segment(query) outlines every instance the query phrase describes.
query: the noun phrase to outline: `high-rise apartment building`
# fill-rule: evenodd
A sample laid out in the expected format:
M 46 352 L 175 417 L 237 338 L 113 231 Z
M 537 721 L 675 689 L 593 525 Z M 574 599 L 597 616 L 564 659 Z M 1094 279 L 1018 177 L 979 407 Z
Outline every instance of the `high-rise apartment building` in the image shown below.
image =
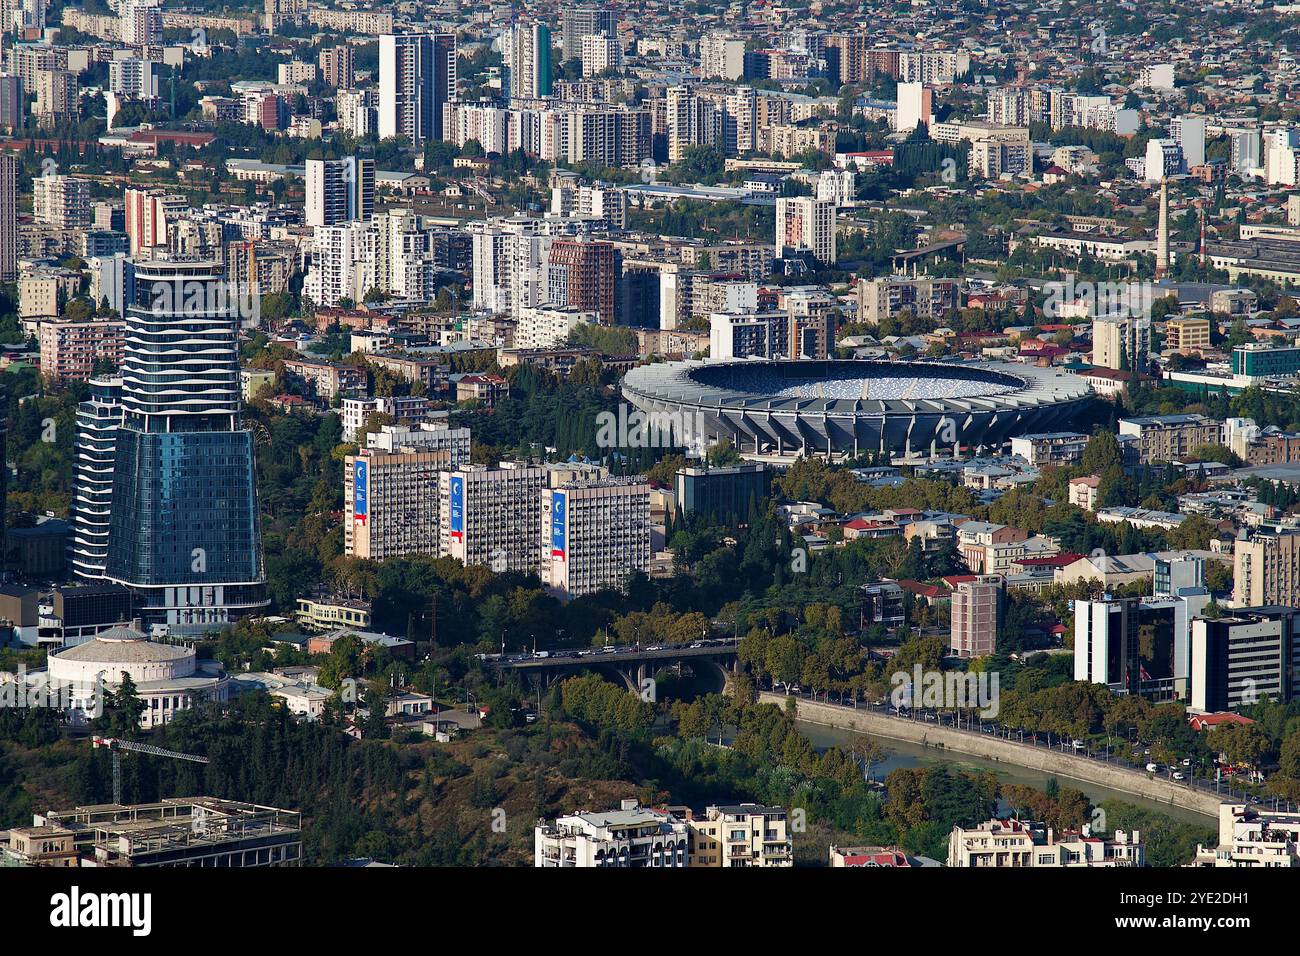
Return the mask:
M 640 478 L 610 478 L 599 481 L 566 483 L 543 492 L 541 512 L 542 530 L 541 568 L 543 583 L 556 595 L 565 598 L 579 597 L 603 590 L 624 588 L 630 574 L 648 572 L 650 556 L 649 497 L 650 485 Z
M 351 45 L 343 44 L 338 46 L 325 48 L 319 54 L 318 63 L 323 81 L 337 90 L 347 90 L 355 85 L 355 50 Z
M 103 577 L 108 550 L 112 508 L 113 481 L 117 434 L 122 421 L 121 378 L 91 378 L 89 398 L 79 404 L 77 413 L 69 523 L 69 563 L 76 576 L 93 579 Z
M 1269 605 L 1300 605 L 1300 527 L 1264 523 L 1247 537 L 1234 542 L 1233 605 L 1239 607 L 1257 607 Z
M 582 39 L 581 64 L 583 77 L 594 77 L 621 71 L 623 63 L 621 42 L 615 37 L 600 35 L 586 35 Z
M 127 187 L 124 192 L 124 224 L 129 242 L 129 249 L 132 256 L 142 258 L 152 254 L 153 248 L 168 246 L 168 221 L 175 218 L 187 205 L 184 197 L 168 195 L 163 189 Z
M 62 122 L 75 122 L 79 117 L 79 101 L 80 93 L 77 75 L 66 70 L 39 70 L 35 73 L 33 89 L 35 96 L 33 111 L 38 127 L 51 128 Z
M 17 177 L 20 160 L 17 155 L 6 151 L 4 155 L 0 155 L 0 281 L 11 282 L 17 278 L 18 213 Z
M 354 220 L 368 220 L 374 213 L 375 177 L 374 160 L 352 156 L 333 160 L 307 160 L 305 174 L 305 219 L 308 226 L 326 226 Z
M 821 200 L 807 197 L 777 198 L 775 244 L 782 253 L 808 251 L 819 263 L 831 265 L 837 261 L 836 238 L 836 203 L 832 200 Z
M 22 81 L 20 77 L 12 73 L 0 73 L 0 127 L 11 131 L 22 126 L 25 109 L 25 104 Z
M 208 632 L 267 604 L 253 462 L 253 436 L 243 424 L 237 332 L 242 305 L 224 281 L 219 263 L 158 261 L 136 264 L 133 294 L 125 314 L 126 333 L 121 376 L 123 421 L 117 433 L 109 543 L 104 576 L 137 592 L 145 625 L 162 624 L 179 634 Z
M 618 22 L 618 11 L 597 6 L 579 6 L 566 8 L 561 13 L 561 32 L 562 54 L 565 61 L 580 58 L 582 54 L 582 37 L 589 35 L 597 35 L 614 38 L 617 34 Z
M 902 132 L 914 130 L 920 124 L 930 125 L 933 120 L 933 92 L 931 88 L 919 82 L 898 83 L 897 93 L 896 130 Z
M 385 34 L 379 37 L 379 79 L 378 134 L 381 139 L 404 135 L 414 145 L 421 145 L 428 139 L 443 140 L 443 106 L 456 97 L 456 40 L 453 34 Z
M 974 658 L 986 656 L 994 652 L 1001 619 L 1003 587 L 1001 575 L 974 575 L 958 581 L 951 594 L 951 633 L 950 645 L 954 654 L 964 658 Z
M 741 38 L 719 33 L 709 33 L 700 39 L 700 74 L 702 79 L 740 80 L 744 74 L 745 41 Z
M 443 473 L 439 486 L 440 514 L 440 553 L 458 559 L 466 566 L 484 566 L 496 571 L 538 572 L 541 558 L 542 496 L 547 484 L 547 474 L 544 468 L 513 462 L 503 462 L 496 466 L 468 465 Z
M 161 42 L 163 25 L 161 7 L 156 0 L 129 0 L 119 6 L 121 25 L 121 41 L 128 46 L 155 46 Z
M 620 273 L 618 253 L 613 244 L 582 239 L 558 239 L 550 246 L 548 283 L 549 301 L 599 313 L 602 323 L 608 325 L 616 324 L 616 291 Z
M 502 36 L 502 97 L 507 101 L 513 98 L 534 99 L 550 96 L 552 92 L 551 33 L 547 26 L 534 23 L 517 23 L 510 26 Z
M 1127 371 L 1131 370 L 1144 371 L 1149 363 L 1151 339 L 1151 320 L 1143 315 L 1121 315 L 1096 318 L 1092 325 L 1093 346 L 1092 357 L 1093 366 L 1106 369 Z
M 378 560 L 414 553 L 436 553 L 438 548 L 440 511 L 438 495 L 440 472 L 450 465 L 451 453 L 444 449 L 388 452 L 369 450 L 358 455 L 347 456 L 344 466 L 345 528 L 345 553 L 350 556 Z
M 33 180 L 33 214 L 37 222 L 63 230 L 88 228 L 90 224 L 90 184 L 88 180 L 62 175 L 37 176 Z

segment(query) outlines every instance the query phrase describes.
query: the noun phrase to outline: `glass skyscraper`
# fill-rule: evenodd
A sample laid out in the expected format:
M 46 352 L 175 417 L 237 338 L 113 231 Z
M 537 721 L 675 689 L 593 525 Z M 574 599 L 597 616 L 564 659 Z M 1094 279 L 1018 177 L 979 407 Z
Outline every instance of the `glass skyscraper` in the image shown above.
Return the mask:
M 242 425 L 237 330 L 245 303 L 224 280 L 218 263 L 158 261 L 136 264 L 134 292 L 127 306 L 121 393 L 122 422 L 117 432 L 105 578 L 128 586 L 138 595 L 144 625 L 166 624 L 174 634 L 206 632 L 268 604 L 256 500 L 252 433 Z

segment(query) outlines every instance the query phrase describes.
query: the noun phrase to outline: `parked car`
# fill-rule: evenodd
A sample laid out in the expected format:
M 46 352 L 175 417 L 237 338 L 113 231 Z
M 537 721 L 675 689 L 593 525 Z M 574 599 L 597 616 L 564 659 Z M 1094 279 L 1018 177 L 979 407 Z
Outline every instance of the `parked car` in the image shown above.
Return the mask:
M 1150 773 L 1158 773 L 1161 769 L 1159 764 L 1153 762 L 1151 763 L 1147 763 L 1145 769 Z

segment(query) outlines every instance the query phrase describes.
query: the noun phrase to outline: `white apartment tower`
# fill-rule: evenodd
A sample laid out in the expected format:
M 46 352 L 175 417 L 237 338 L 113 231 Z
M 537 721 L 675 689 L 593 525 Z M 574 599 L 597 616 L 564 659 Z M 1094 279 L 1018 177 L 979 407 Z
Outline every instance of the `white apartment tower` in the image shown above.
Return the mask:
M 89 181 L 62 175 L 39 176 L 33 179 L 33 212 L 37 222 L 64 230 L 89 228 L 91 219 Z
M 384 34 L 379 37 L 379 77 L 378 134 L 381 139 L 404 135 L 414 145 L 421 145 L 429 139 L 441 140 L 443 136 L 443 106 L 455 99 L 457 77 L 455 36 L 451 34 Z
M 708 33 L 699 42 L 701 79 L 740 80 L 744 74 L 744 60 L 745 44 L 743 39 L 720 33 Z

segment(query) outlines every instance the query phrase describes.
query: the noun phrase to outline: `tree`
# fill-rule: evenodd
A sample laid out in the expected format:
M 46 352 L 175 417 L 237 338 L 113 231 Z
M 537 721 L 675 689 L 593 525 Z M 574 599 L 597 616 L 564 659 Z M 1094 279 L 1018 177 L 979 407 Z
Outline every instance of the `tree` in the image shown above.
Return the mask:
M 1085 448 L 1081 463 L 1086 473 L 1100 475 L 1109 469 L 1122 467 L 1122 455 L 1116 435 L 1112 432 L 1100 429 L 1089 440 Z

